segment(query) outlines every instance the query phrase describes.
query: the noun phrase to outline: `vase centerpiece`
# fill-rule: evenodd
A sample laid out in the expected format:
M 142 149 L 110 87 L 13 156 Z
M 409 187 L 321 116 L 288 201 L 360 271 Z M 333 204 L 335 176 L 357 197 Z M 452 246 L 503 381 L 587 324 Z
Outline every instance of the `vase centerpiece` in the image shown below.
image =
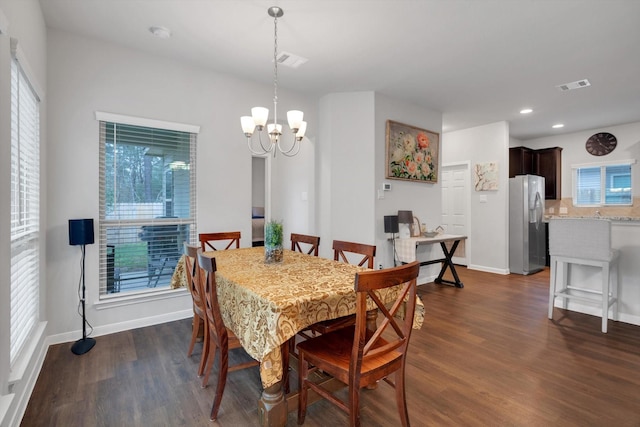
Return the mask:
M 283 226 L 281 222 L 270 220 L 265 225 L 265 263 L 269 264 L 274 263 L 283 263 Z

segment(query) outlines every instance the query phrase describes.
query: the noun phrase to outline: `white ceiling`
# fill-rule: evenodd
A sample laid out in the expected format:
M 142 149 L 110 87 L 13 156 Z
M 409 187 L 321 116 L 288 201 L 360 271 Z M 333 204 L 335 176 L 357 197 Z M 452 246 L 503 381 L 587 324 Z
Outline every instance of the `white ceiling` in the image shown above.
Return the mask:
M 503 120 L 509 120 L 511 135 L 521 140 L 640 121 L 640 0 L 40 0 L 47 27 L 104 40 L 266 83 L 272 82 L 273 19 L 267 15 L 268 6 L 278 5 L 284 9 L 284 16 L 278 20 L 279 50 L 309 58 L 308 62 L 297 69 L 279 67 L 279 86 L 315 95 L 346 91 L 374 91 L 415 104 L 443 112 L 444 131 L 456 130 Z M 587 78 L 593 86 L 562 93 L 554 86 Z M 168 27 L 172 33 L 171 39 L 161 39 L 151 35 L 147 28 L 154 25 Z M 534 112 L 526 116 L 518 114 L 523 107 L 533 108 Z M 555 123 L 566 124 L 560 131 L 550 128 Z

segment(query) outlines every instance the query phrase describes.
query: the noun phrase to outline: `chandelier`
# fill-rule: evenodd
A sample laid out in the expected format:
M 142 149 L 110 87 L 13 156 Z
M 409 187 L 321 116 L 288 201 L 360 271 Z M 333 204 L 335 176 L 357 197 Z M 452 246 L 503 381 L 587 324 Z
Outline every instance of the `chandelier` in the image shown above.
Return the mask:
M 274 85 L 274 95 L 273 99 L 274 109 L 273 123 L 267 124 L 269 109 L 264 107 L 255 107 L 251 109 L 251 116 L 245 116 L 241 117 L 241 125 L 244 133 L 247 138 L 248 147 L 253 154 L 262 155 L 272 152 L 275 158 L 276 152 L 276 146 L 282 154 L 290 157 L 295 156 L 300 151 L 300 143 L 304 136 L 306 130 L 307 124 L 303 119 L 303 112 L 298 110 L 292 110 L 287 112 L 287 121 L 293 135 L 293 140 L 290 144 L 283 147 L 282 142 L 282 124 L 278 124 L 277 119 L 277 104 L 278 98 L 277 94 L 278 84 L 277 35 L 277 22 L 278 18 L 283 16 L 284 12 L 280 7 L 274 6 L 268 9 L 268 15 L 274 18 L 274 49 L 273 56 L 274 70 L 273 77 Z M 254 142 L 252 136 L 257 129 L 259 145 L 257 147 Z M 266 126 L 268 140 L 263 140 L 262 132 Z

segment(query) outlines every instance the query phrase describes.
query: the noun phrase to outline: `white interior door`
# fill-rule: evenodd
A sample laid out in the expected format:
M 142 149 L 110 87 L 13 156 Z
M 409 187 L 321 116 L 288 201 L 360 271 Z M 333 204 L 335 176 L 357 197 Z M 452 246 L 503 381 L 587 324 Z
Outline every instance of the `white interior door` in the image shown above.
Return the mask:
M 469 235 L 470 174 L 470 167 L 468 163 L 444 165 L 442 169 L 442 226 L 447 234 L 465 235 Z M 463 240 L 460 243 L 452 259 L 455 264 L 468 265 L 468 259 L 467 259 L 469 240 Z

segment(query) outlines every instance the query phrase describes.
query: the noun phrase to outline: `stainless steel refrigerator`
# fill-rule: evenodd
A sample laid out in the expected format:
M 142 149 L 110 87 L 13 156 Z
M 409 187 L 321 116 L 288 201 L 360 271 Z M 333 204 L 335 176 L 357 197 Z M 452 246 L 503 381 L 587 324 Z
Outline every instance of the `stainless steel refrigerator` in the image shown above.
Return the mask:
M 527 275 L 540 271 L 545 267 L 546 255 L 546 234 L 544 220 L 545 182 L 544 177 L 533 175 L 519 175 L 509 179 L 509 243 L 510 247 L 509 254 L 509 265 L 511 273 Z

